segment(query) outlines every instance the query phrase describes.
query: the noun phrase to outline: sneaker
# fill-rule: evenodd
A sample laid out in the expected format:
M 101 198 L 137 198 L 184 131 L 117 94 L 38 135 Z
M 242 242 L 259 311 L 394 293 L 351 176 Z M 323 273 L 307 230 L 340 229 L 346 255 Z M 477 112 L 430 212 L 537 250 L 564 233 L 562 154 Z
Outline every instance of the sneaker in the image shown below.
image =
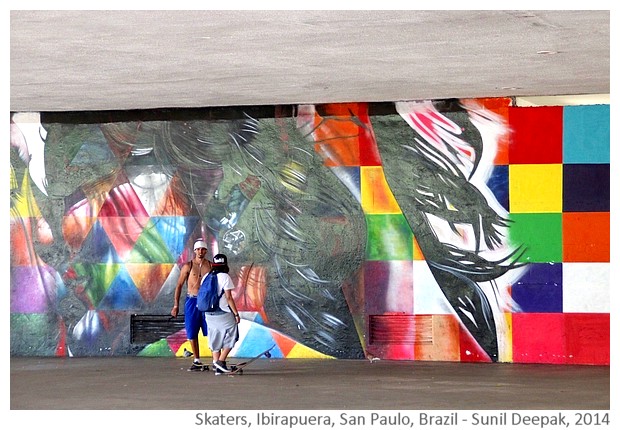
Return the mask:
M 203 364 L 199 359 L 194 359 L 193 364 L 193 365 L 202 366 L 203 366 Z
M 216 374 L 218 369 L 221 373 L 230 373 L 230 370 L 227 368 L 226 363 L 225 361 L 215 361 L 214 360 L 213 365 L 216 370 Z
M 222 372 L 219 368 L 215 368 L 215 372 L 214 373 L 216 376 L 219 375 L 223 374 L 225 372 Z
M 206 369 L 208 369 L 208 367 L 206 368 L 203 364 L 199 363 L 193 363 L 189 369 L 188 367 L 188 371 L 203 371 Z

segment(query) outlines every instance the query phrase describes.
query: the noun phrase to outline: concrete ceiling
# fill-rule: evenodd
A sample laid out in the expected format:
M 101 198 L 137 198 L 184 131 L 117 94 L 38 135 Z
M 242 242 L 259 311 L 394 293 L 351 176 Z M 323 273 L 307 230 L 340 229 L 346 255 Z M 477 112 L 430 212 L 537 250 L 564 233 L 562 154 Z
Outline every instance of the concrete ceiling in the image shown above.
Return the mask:
M 214 11 L 78 10 L 11 10 L 10 15 L 10 111 L 57 112 L 291 104 L 360 101 L 374 102 L 448 98 L 606 94 L 610 93 L 610 11 L 518 10 L 439 11 L 343 10 L 316 11 L 250 10 Z

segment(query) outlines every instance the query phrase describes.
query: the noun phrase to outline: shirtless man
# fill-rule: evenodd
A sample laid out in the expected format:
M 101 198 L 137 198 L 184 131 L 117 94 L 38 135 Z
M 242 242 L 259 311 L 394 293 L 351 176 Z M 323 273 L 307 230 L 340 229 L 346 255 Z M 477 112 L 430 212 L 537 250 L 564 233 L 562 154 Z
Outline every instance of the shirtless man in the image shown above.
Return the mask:
M 203 365 L 200 360 L 200 352 L 198 338 L 199 330 L 202 330 L 203 336 L 207 336 L 207 324 L 203 313 L 196 308 L 197 295 L 202 277 L 211 271 L 211 262 L 206 259 L 207 248 L 206 243 L 200 239 L 195 242 L 194 247 L 195 257 L 191 260 L 182 266 L 180 274 L 175 291 L 175 301 L 171 312 L 172 318 L 178 315 L 181 292 L 184 284 L 187 280 L 187 294 L 184 307 L 185 322 L 185 326 L 187 337 L 191 344 L 194 356 L 193 365 L 187 370 L 202 370 Z

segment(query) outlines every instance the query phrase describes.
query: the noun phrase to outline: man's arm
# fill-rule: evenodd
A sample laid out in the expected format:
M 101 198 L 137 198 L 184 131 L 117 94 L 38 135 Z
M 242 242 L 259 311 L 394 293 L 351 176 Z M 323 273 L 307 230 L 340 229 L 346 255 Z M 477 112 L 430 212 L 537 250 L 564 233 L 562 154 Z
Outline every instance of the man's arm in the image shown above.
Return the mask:
M 179 310 L 179 305 L 181 293 L 183 286 L 187 279 L 189 274 L 189 263 L 185 263 L 181 269 L 180 275 L 178 279 L 174 294 L 174 305 L 171 311 L 171 316 L 176 318 L 178 314 Z

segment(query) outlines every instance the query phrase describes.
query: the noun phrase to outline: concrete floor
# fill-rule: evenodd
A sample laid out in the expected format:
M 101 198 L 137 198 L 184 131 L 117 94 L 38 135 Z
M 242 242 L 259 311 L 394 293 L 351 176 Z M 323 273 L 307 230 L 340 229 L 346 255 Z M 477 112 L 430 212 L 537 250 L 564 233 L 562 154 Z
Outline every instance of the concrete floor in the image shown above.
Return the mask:
M 260 359 L 246 367 L 244 374 L 215 376 L 212 372 L 188 372 L 189 358 L 169 358 L 113 357 L 107 358 L 50 358 L 10 357 L 10 410 L 313 410 L 610 410 L 610 366 L 591 366 L 426 362 L 346 360 Z

